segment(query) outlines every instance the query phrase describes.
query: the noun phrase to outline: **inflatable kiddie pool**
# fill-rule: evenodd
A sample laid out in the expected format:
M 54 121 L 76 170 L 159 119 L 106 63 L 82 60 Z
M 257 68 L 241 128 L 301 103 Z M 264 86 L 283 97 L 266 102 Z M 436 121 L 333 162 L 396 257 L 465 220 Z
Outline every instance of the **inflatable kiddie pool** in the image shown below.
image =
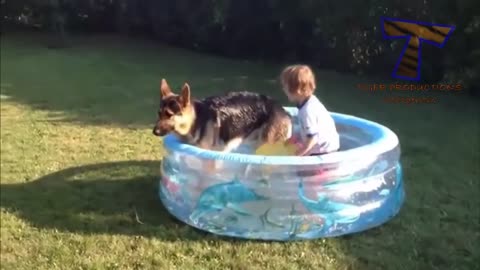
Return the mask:
M 380 225 L 391 219 L 399 212 L 405 198 L 400 160 L 400 148 L 398 138 L 390 129 L 377 123 L 356 117 L 337 113 L 331 113 L 340 134 L 341 151 L 321 156 L 279 156 L 257 155 L 246 147 L 241 147 L 233 153 L 222 153 L 214 151 L 207 151 L 190 145 L 182 144 L 174 135 L 167 135 L 163 141 L 166 152 L 161 165 L 160 199 L 170 213 L 183 222 L 199 229 L 220 235 L 244 238 L 282 241 L 331 237 L 360 232 Z M 205 170 L 205 162 L 212 159 L 222 163 L 218 171 L 209 173 Z M 294 118 L 294 129 L 298 131 L 297 108 L 285 107 Z

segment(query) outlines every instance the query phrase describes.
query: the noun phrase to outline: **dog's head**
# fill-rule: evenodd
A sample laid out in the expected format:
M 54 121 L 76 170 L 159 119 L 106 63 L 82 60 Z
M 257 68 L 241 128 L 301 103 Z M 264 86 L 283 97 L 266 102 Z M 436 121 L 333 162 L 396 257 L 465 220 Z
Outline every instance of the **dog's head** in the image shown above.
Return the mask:
M 188 134 L 194 122 L 195 115 L 190 96 L 190 87 L 186 82 L 183 86 L 180 95 L 174 94 L 164 78 L 162 79 L 160 89 L 160 104 L 157 121 L 153 129 L 153 134 L 157 136 L 164 136 L 172 132 L 176 133 L 183 136 Z

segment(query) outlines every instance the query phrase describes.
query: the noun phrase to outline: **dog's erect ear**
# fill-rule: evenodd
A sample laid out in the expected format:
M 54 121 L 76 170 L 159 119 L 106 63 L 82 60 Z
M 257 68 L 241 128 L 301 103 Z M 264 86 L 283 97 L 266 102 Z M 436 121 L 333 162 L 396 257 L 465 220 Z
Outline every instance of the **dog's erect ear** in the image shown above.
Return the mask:
M 173 94 L 171 90 L 171 89 L 167 83 L 165 79 L 162 79 L 161 81 L 160 90 L 161 98 L 163 98 L 169 96 Z
M 190 96 L 191 94 L 190 87 L 186 82 L 182 88 L 181 95 L 182 106 L 183 105 L 185 107 L 189 105 L 190 103 Z

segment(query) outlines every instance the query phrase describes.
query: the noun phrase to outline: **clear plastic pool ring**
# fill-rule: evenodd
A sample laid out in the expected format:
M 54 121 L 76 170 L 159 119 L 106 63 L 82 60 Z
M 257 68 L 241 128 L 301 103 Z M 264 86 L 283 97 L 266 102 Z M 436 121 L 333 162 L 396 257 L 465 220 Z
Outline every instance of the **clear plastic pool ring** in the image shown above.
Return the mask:
M 291 155 L 292 149 L 277 149 L 284 156 L 266 155 L 270 150 L 263 149 L 262 155 L 255 154 L 252 150 L 244 146 L 231 153 L 224 153 L 204 150 L 194 146 L 183 144 L 173 135 L 167 135 L 162 142 L 167 153 L 161 164 L 160 199 L 170 213 L 183 222 L 199 229 L 219 235 L 253 239 L 285 241 L 331 237 L 360 232 L 380 225 L 390 220 L 399 212 L 405 197 L 400 159 L 400 149 L 398 137 L 388 128 L 372 121 L 344 114 L 331 113 L 341 137 L 341 149 L 337 152 L 320 156 L 307 156 L 303 157 Z M 212 159 L 219 163 L 219 169 L 211 173 L 205 170 L 207 161 Z M 298 110 L 292 107 L 285 107 L 294 118 L 295 131 L 299 129 L 296 117 Z

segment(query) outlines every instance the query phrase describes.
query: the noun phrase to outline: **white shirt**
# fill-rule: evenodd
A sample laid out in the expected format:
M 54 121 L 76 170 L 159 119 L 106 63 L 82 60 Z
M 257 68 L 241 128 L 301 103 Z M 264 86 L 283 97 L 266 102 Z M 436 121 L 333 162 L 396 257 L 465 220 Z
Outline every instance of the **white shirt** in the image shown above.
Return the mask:
M 303 143 L 311 136 L 315 136 L 317 139 L 317 144 L 305 155 L 318 154 L 322 154 L 337 151 L 340 146 L 340 139 L 333 119 L 325 107 L 314 94 L 305 103 L 298 106 L 298 117 L 300 124 L 300 131 Z

